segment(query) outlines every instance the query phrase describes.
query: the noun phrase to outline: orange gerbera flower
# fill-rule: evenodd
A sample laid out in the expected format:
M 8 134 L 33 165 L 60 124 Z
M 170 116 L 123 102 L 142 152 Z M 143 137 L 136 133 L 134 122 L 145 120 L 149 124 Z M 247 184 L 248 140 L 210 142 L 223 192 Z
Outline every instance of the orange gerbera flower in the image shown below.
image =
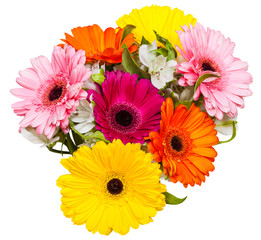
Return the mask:
M 148 146 L 149 151 L 154 155 L 154 160 L 158 162 L 162 162 L 164 174 L 169 176 L 170 180 L 175 183 L 179 180 L 186 187 L 189 185 L 193 186 L 196 184 L 201 185 L 201 183 L 205 181 L 205 176 L 209 176 L 209 171 L 214 171 L 213 161 L 217 154 L 215 150 L 212 146 L 218 143 L 217 131 L 214 129 L 215 125 L 212 119 L 205 112 L 201 112 L 200 109 L 193 104 L 188 110 L 184 105 L 180 105 L 174 110 L 173 102 L 171 98 L 167 98 L 163 103 L 161 110 L 160 132 L 151 132 L 147 139 L 151 140 Z
M 86 58 L 86 62 L 96 62 L 100 60 L 104 61 L 110 64 L 122 62 L 122 56 L 123 50 L 122 48 L 123 44 L 126 44 L 130 52 L 134 52 L 138 49 L 138 45 L 134 45 L 135 40 L 134 39 L 133 34 L 129 34 L 122 40 L 124 29 L 118 28 L 108 28 L 104 31 L 96 24 L 92 26 L 79 27 L 72 29 L 72 36 L 66 33 L 65 34 L 66 39 L 60 39 L 65 43 L 72 46 L 77 50 L 81 49 L 85 51 Z

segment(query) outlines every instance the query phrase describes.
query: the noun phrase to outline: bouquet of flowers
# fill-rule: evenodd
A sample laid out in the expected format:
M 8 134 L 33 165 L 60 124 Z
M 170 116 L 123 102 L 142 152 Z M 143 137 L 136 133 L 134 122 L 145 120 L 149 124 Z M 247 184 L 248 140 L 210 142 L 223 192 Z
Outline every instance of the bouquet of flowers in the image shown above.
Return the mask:
M 186 187 L 202 184 L 214 169 L 214 161 L 217 154 L 213 146 L 231 141 L 236 135 L 238 107 L 244 108 L 244 97 L 252 95 L 249 85 L 252 81 L 252 75 L 247 72 L 248 64 L 233 56 L 234 43 L 220 32 L 204 27 L 191 15 L 185 15 L 182 10 L 152 5 L 138 10 L 134 9 L 129 15 L 124 15 L 116 21 L 118 28 L 108 28 L 104 31 L 97 25 L 73 28 L 71 34 L 65 33 L 65 37 L 60 44 L 54 47 L 51 60 L 41 55 L 31 60 L 32 67 L 19 72 L 17 83 L 22 87 L 10 90 L 13 95 L 22 99 L 12 105 L 14 112 L 21 117 L 19 132 L 33 143 L 42 143 L 50 152 L 72 155 L 62 159 L 61 164 L 71 173 L 58 177 L 57 186 L 61 188 L 62 202 L 61 209 L 66 217 L 71 218 L 76 225 L 85 224 L 88 231 L 107 235 L 114 231 L 123 235 L 132 228 L 137 229 L 140 224 L 148 224 L 166 204 L 181 204 L 186 198 L 178 198 L 168 192 L 161 180 L 168 179 L 170 184 L 180 182 Z M 230 136 L 228 140 L 219 141 L 218 132 Z

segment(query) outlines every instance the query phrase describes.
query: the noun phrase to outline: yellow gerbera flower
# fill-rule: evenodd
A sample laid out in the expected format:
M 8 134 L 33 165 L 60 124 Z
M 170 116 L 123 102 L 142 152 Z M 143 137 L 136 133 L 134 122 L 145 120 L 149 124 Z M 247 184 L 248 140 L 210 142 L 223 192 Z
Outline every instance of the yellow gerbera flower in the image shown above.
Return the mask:
M 129 143 L 125 145 L 119 140 L 114 141 L 107 145 L 103 142 L 99 142 L 91 149 L 85 146 L 80 147 L 72 156 L 67 159 L 62 159 L 61 163 L 71 174 L 61 176 L 57 181 L 57 185 L 61 187 L 62 201 L 61 209 L 66 217 L 71 218 L 74 223 L 78 225 L 86 224 L 86 228 L 91 232 L 98 232 L 106 235 L 110 234 L 112 230 L 123 235 L 127 233 L 131 227 L 137 229 L 140 224 L 146 224 L 152 221 L 152 217 L 165 206 L 165 198 L 162 193 L 166 191 L 165 186 L 158 181 L 161 174 L 160 165 L 157 163 L 151 163 L 152 159 L 152 154 L 140 150 L 140 144 L 133 144 Z
M 136 26 L 136 28 L 133 32 L 137 42 L 140 43 L 143 35 L 151 44 L 156 38 L 153 29 L 161 36 L 169 40 L 173 47 L 176 45 L 182 48 L 178 35 L 175 31 L 181 30 L 181 26 L 185 25 L 189 26 L 190 23 L 194 26 L 197 21 L 191 14 L 185 15 L 183 11 L 179 10 L 178 8 L 172 9 L 167 6 L 162 6 L 152 5 L 151 7 L 147 6 L 140 9 L 133 9 L 129 15 L 124 15 L 116 21 L 117 25 L 122 28 L 129 24 Z M 163 45 L 158 42 L 159 47 Z

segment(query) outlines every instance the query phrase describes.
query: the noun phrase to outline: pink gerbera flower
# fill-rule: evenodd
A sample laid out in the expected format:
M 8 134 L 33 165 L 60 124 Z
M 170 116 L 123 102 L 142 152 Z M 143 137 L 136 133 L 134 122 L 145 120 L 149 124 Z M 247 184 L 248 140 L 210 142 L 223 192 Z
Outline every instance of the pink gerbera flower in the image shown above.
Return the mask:
M 226 39 L 220 32 L 209 29 L 206 30 L 197 22 L 194 28 L 191 24 L 190 28 L 186 26 L 183 27 L 183 31 L 179 31 L 178 34 L 184 51 L 176 45 L 177 49 L 186 61 L 179 64 L 176 67 L 178 73 L 184 74 L 185 75 L 178 81 L 181 86 L 194 85 L 198 78 L 205 73 L 212 73 L 217 74 L 220 78 L 209 78 L 200 84 L 194 96 L 194 100 L 198 100 L 201 93 L 203 94 L 205 107 L 209 115 L 214 116 L 218 119 L 222 119 L 225 112 L 231 117 L 235 117 L 237 114 L 237 107 L 244 108 L 244 102 L 243 98 L 252 94 L 252 92 L 249 88 L 249 85 L 252 81 L 252 76 L 247 72 L 248 64 L 232 56 L 235 44 L 228 38 Z
M 55 46 L 53 51 L 51 64 L 47 57 L 41 56 L 31 60 L 33 68 L 29 68 L 19 72 L 20 76 L 17 79 L 17 83 L 24 88 L 11 89 L 11 93 L 23 100 L 11 105 L 15 113 L 20 116 L 24 116 L 23 120 L 19 123 L 21 128 L 25 128 L 29 126 L 34 127 L 40 136 L 43 132 L 49 140 L 53 135 L 56 128 L 60 126 L 64 133 L 68 133 L 69 117 L 72 112 L 74 112 L 79 104 L 79 99 L 84 99 L 87 95 L 86 91 L 82 90 L 83 82 L 91 75 L 91 71 L 84 67 L 85 59 L 85 52 L 80 50 L 76 52 L 74 48 L 70 46 L 63 48 Z
M 149 135 L 150 132 L 159 130 L 160 126 L 161 113 L 161 107 L 163 99 L 158 93 L 158 89 L 155 88 L 148 79 L 140 79 L 138 82 L 138 75 L 136 74 L 130 75 L 129 73 L 125 73 L 121 71 L 113 72 L 106 72 L 105 76 L 106 78 L 101 87 L 100 93 L 96 92 L 93 93 L 93 100 L 96 104 L 94 110 L 94 116 L 97 124 L 96 127 L 98 130 L 102 131 L 106 139 L 110 140 L 117 139 L 121 139 L 124 144 L 129 142 L 136 143 L 144 143 L 144 137 Z

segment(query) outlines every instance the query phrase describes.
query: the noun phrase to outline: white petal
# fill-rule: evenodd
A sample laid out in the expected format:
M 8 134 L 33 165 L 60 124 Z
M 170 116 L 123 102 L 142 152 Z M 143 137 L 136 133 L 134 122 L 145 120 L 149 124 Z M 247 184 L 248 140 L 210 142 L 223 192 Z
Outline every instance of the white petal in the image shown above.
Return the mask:
M 162 80 L 158 79 L 156 75 L 151 75 L 151 81 L 154 87 L 156 87 L 157 89 L 161 89 L 166 86 L 164 85 L 167 83 L 160 81 Z
M 158 55 L 160 56 L 157 56 L 153 62 L 153 66 L 152 67 L 155 72 L 156 72 L 164 68 L 166 64 L 166 59 L 168 58 L 161 56 L 163 55 Z M 173 70 L 174 72 L 174 67 Z
M 151 50 L 156 50 L 157 48 L 157 44 L 156 40 L 154 40 L 151 45 L 152 45 L 152 47 L 153 49 Z
M 177 64 L 177 62 L 173 60 L 169 60 L 166 64 L 164 68 L 169 68 L 167 67 L 171 68 L 174 68 Z
M 174 71 L 174 68 L 164 68 L 164 69 L 160 71 L 160 81 L 164 82 L 165 83 L 172 81 L 174 77 L 173 75 Z
M 96 124 L 86 122 L 82 122 L 82 123 L 75 125 L 74 128 L 79 132 L 83 134 L 90 131 L 95 125 Z
M 32 128 L 22 128 L 21 131 L 22 136 L 31 142 L 35 144 L 43 144 L 46 142 L 41 139 L 41 135 L 38 135 L 34 129 Z M 47 142 L 47 137 L 46 140 Z
M 145 45 L 145 44 L 141 46 L 139 50 L 139 57 L 142 64 L 148 67 L 150 67 L 151 64 L 150 61 L 148 47 L 148 45 Z
M 156 58 L 156 53 L 153 51 L 157 49 L 157 45 L 155 40 L 152 44 L 148 45 L 144 44 L 140 47 L 139 52 L 140 62 L 141 60 L 142 64 L 150 68 L 153 60 Z
M 230 118 L 229 116 L 225 115 L 224 116 L 222 120 L 215 120 L 216 127 L 215 128 L 218 132 L 224 135 L 232 135 L 233 133 L 233 123 L 231 122 L 236 121 L 236 118 Z M 238 124 L 236 124 L 236 129 L 238 129 Z

